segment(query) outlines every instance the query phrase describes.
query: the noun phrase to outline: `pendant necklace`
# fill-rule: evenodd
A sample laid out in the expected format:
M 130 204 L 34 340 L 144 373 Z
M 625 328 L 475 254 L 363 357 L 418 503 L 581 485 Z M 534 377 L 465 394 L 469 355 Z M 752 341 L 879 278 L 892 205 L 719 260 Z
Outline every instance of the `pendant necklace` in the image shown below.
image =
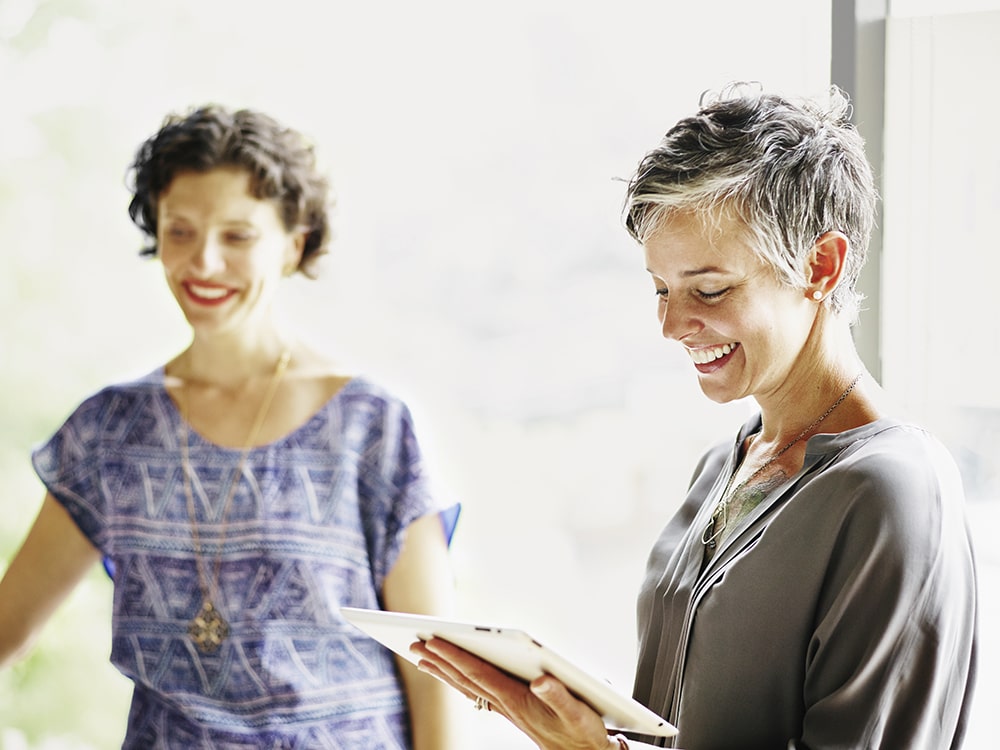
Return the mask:
M 182 464 L 185 492 L 194 548 L 195 561 L 202 598 L 202 606 L 188 625 L 188 634 L 200 652 L 207 654 L 214 653 L 229 635 L 229 625 L 216 604 L 220 600 L 218 588 L 224 542 L 227 529 L 226 521 L 237 487 L 244 472 L 249 454 L 256 441 L 274 395 L 290 359 L 290 352 L 286 350 L 280 356 L 237 463 L 221 513 L 222 526 L 213 568 L 209 571 L 209 562 L 204 555 L 196 519 L 192 487 L 192 476 L 194 472 L 189 457 L 187 409 L 188 401 L 185 381 L 182 452 Z
M 819 417 L 810 424 L 793 439 L 768 459 L 746 479 L 730 491 L 730 488 L 740 465 L 735 468 L 730 476 L 721 498 L 713 510 L 711 517 L 702 535 L 701 542 L 710 550 L 714 550 L 717 545 L 717 539 L 725 530 L 729 521 L 728 514 L 728 507 L 733 498 L 745 487 L 790 449 L 824 421 L 848 397 L 862 377 L 863 372 L 858 374 L 848 387 L 832 405 Z

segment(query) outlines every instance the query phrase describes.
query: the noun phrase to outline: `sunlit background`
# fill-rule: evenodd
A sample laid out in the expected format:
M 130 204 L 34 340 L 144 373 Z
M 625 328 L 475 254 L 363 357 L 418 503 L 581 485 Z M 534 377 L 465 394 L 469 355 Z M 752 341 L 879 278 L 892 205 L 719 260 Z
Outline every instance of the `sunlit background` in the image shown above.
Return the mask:
M 167 112 L 210 101 L 260 108 L 312 136 L 339 195 L 338 240 L 320 281 L 287 281 L 283 310 L 316 345 L 395 390 L 411 404 L 441 494 L 465 506 L 453 547 L 460 615 L 520 626 L 629 692 L 635 655 L 634 602 L 647 551 L 681 499 L 694 462 L 709 443 L 730 435 L 752 404 L 713 405 L 699 393 L 690 363 L 658 335 L 654 297 L 638 251 L 621 226 L 622 181 L 672 122 L 695 109 L 700 94 L 732 80 L 757 80 L 782 93 L 820 95 L 831 77 L 831 2 L 797 0 L 585 3 L 568 0 L 322 2 L 0 0 L 0 386 L 0 570 L 14 552 L 39 507 L 43 490 L 29 467 L 29 449 L 52 433 L 80 400 L 107 382 L 151 371 L 187 344 L 187 331 L 153 262 L 138 260 L 141 238 L 127 218 L 123 173 L 137 144 L 156 129 Z M 870 299 L 880 309 L 878 365 L 888 392 L 947 441 L 963 468 L 978 547 L 982 593 L 983 663 L 969 749 L 994 747 L 998 721 L 985 707 L 1000 702 L 1000 552 L 987 534 L 1000 526 L 1000 428 L 998 298 L 990 289 L 1000 274 L 997 234 L 989 228 L 1000 201 L 1000 146 L 992 139 L 998 114 L 993 83 L 1000 66 L 1000 2 L 890 2 L 887 20 L 881 285 Z M 53 619 L 29 657 L 0 676 L 0 750 L 97 750 L 120 745 L 131 689 L 109 664 L 110 582 L 97 570 Z M 469 710 L 470 749 L 531 748 L 496 717 Z

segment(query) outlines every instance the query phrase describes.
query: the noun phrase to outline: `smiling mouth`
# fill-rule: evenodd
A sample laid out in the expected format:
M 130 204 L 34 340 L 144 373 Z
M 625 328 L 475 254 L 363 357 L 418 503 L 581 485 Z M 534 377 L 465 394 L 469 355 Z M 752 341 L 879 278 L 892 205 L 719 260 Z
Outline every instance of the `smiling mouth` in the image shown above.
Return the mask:
M 737 342 L 717 346 L 694 349 L 687 349 L 688 353 L 694 363 L 700 365 L 709 364 L 726 356 L 733 352 L 739 345 Z
M 200 304 L 209 305 L 217 305 L 222 303 L 232 296 L 236 294 L 236 290 L 224 286 L 199 284 L 188 281 L 182 284 L 189 297 Z

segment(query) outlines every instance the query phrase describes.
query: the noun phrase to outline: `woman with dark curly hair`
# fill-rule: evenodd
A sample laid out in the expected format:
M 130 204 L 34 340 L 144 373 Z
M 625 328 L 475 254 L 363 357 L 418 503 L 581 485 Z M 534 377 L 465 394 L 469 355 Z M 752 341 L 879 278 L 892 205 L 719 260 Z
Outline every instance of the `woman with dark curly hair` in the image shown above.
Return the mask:
M 114 583 L 111 660 L 135 685 L 123 748 L 452 748 L 445 686 L 411 668 L 341 619 L 341 605 L 447 614 L 452 596 L 447 546 L 455 511 L 439 508 L 428 488 L 410 414 L 403 402 L 366 378 L 347 376 L 281 326 L 271 310 L 281 278 L 299 272 L 313 276 L 330 239 L 328 182 L 316 170 L 313 149 L 301 135 L 259 112 L 210 106 L 169 118 L 138 150 L 132 168 L 131 218 L 151 241 L 142 254 L 159 258 L 169 287 L 192 329 L 191 343 L 184 351 L 143 378 L 109 386 L 84 401 L 50 440 L 33 452 L 34 466 L 48 491 L 37 520 L 0 584 L 0 665 L 22 653 L 55 608 L 102 557 Z

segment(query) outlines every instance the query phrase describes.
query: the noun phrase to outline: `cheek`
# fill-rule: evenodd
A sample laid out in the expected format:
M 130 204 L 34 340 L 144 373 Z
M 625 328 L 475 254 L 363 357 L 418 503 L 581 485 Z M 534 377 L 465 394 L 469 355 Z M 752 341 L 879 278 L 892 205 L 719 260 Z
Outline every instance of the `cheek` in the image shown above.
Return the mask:
M 160 242 L 158 244 L 158 257 L 165 272 L 169 277 L 183 263 L 183 254 L 178 252 L 167 244 Z
M 271 284 L 283 277 L 284 269 L 287 264 L 286 256 L 283 251 L 279 251 L 270 248 L 268 252 L 259 254 L 252 257 L 245 257 L 234 262 L 233 270 L 244 278 L 252 279 L 261 284 Z
M 812 321 L 795 309 L 785 307 L 764 310 L 760 316 L 747 322 L 752 325 L 759 349 L 772 352 L 775 356 L 794 355 L 800 351 L 810 331 Z

